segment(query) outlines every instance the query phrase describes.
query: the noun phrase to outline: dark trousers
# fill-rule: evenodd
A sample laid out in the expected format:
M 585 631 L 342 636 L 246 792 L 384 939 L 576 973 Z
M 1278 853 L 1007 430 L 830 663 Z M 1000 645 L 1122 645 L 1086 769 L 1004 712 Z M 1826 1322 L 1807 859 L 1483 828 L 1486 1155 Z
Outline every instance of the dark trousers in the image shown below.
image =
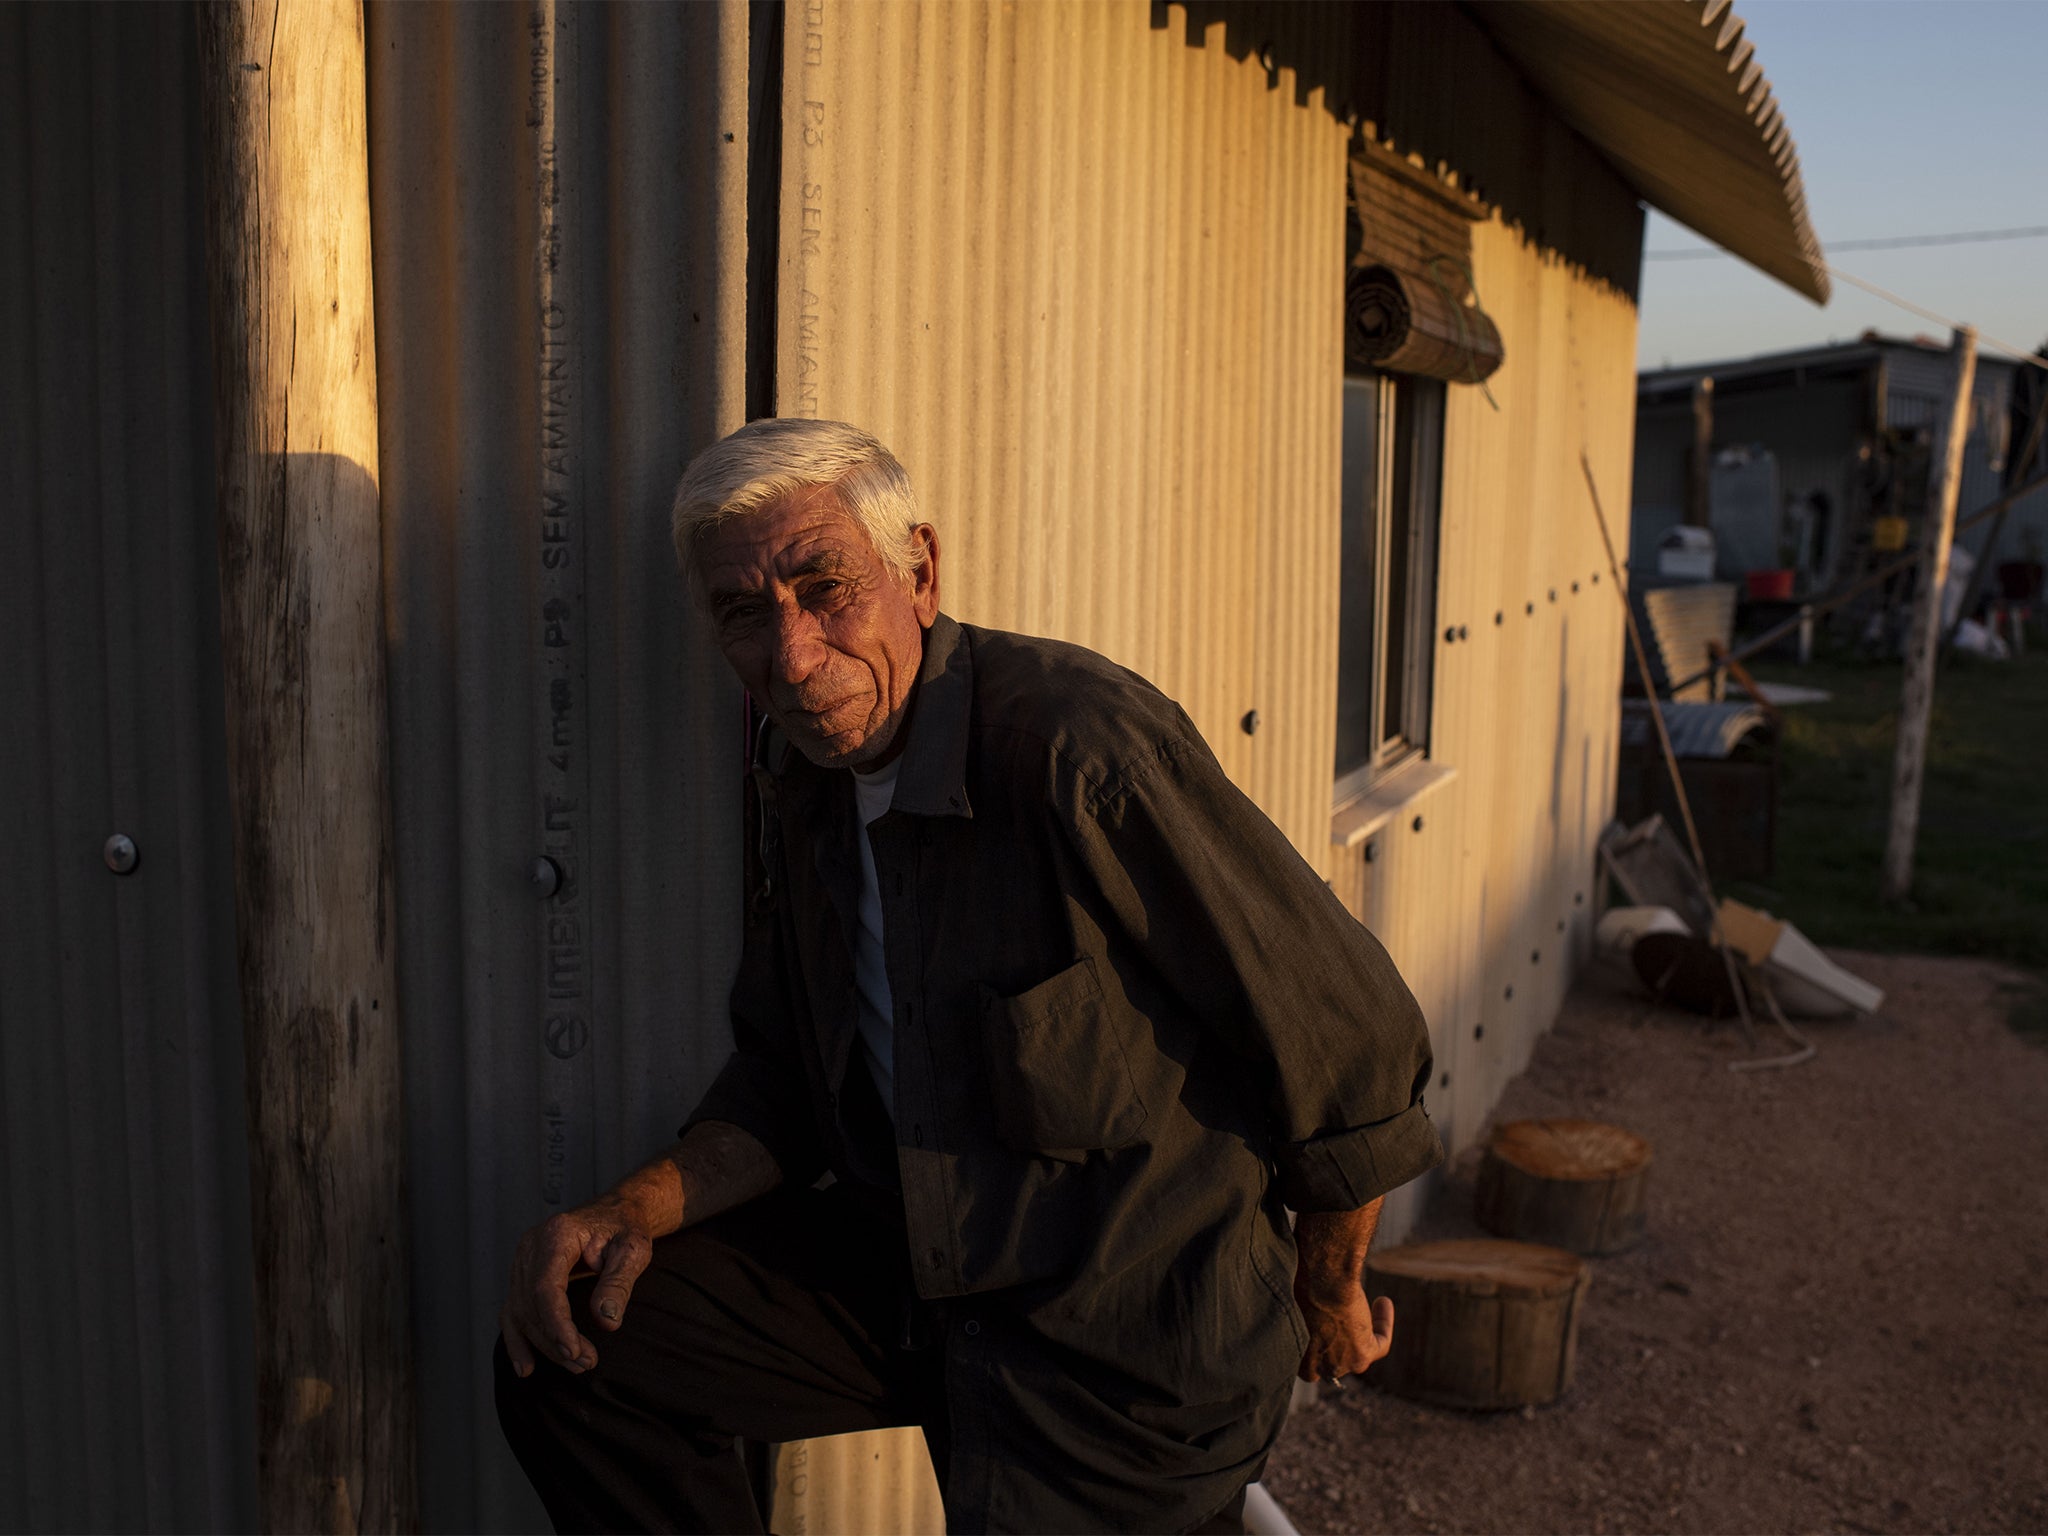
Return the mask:
M 515 1377 L 501 1343 L 496 1352 L 496 1398 L 502 1429 L 558 1531 L 761 1532 L 765 1529 L 752 1478 L 735 1442 L 778 1442 L 911 1424 L 923 1425 L 942 1490 L 947 1486 L 948 1442 L 938 1307 L 915 1300 L 900 1228 L 878 1219 L 841 1186 L 828 1191 L 780 1191 L 657 1243 L 616 1334 L 598 1329 L 587 1311 L 590 1280 L 571 1285 L 572 1314 L 600 1356 L 595 1369 L 575 1376 L 542 1359 L 529 1379 Z M 1200 1530 L 1242 1531 L 1242 1494 Z
M 652 1263 L 636 1284 L 619 1331 L 608 1334 L 588 1314 L 589 1279 L 571 1285 L 572 1315 L 599 1352 L 595 1369 L 575 1376 L 543 1360 L 524 1381 L 513 1375 L 501 1342 L 496 1353 L 496 1398 L 503 1431 L 559 1531 L 762 1532 L 764 1519 L 735 1440 L 777 1442 L 910 1424 L 923 1424 L 944 1486 L 945 1412 L 939 1353 L 923 1344 L 900 1237 L 837 1191 L 779 1191 L 655 1244 Z

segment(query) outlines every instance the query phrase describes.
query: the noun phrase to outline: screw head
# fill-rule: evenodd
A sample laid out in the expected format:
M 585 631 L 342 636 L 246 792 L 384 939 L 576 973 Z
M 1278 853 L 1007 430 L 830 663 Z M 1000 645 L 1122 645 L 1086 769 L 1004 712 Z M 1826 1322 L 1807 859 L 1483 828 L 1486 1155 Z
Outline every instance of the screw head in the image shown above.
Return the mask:
M 115 833 L 108 838 L 103 846 L 103 859 L 108 869 L 114 874 L 124 876 L 132 873 L 139 865 L 139 851 L 133 840 L 125 833 Z
M 1446 643 L 1452 643 L 1456 641 L 1458 637 L 1458 631 L 1456 626 L 1448 626 L 1444 633 L 1444 639 Z
M 1413 831 L 1418 833 L 1422 831 L 1424 827 L 1424 818 L 1419 814 L 1413 818 L 1411 825 Z
M 1246 712 L 1240 721 L 1243 732 L 1249 736 L 1255 734 L 1261 722 L 1259 713 L 1255 708 Z
M 544 855 L 535 858 L 529 870 L 530 883 L 537 897 L 544 900 L 551 898 L 559 891 L 562 881 L 561 869 L 553 858 Z
M 1458 638 L 1462 641 L 1468 639 L 1469 633 L 1468 626 L 1462 624 L 1457 627 Z
M 1473 1037 L 1475 1040 L 1482 1040 L 1484 1036 L 1484 1026 L 1483 1023 L 1474 1026 Z
M 1376 861 L 1377 847 L 1377 841 L 1367 841 L 1363 846 L 1362 856 L 1365 862 L 1371 863 Z

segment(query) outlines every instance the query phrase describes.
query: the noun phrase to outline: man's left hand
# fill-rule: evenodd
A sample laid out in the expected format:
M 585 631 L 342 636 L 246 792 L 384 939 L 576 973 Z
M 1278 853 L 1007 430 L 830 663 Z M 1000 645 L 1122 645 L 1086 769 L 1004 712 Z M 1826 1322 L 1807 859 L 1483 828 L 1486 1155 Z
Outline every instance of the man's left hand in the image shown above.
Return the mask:
M 1296 1223 L 1298 1262 L 1293 1294 L 1309 1331 L 1309 1345 L 1297 1373 L 1304 1381 L 1335 1380 L 1345 1375 L 1361 1373 L 1388 1353 L 1393 1338 L 1394 1310 L 1390 1297 L 1367 1299 L 1360 1280 L 1382 1204 L 1377 1199 L 1354 1211 L 1301 1214 Z
M 1327 1299 L 1296 1294 L 1311 1338 L 1297 1374 L 1305 1381 L 1330 1380 L 1362 1372 L 1389 1352 L 1393 1336 L 1394 1308 L 1390 1297 L 1368 1298 L 1354 1280 L 1348 1288 L 1348 1294 Z

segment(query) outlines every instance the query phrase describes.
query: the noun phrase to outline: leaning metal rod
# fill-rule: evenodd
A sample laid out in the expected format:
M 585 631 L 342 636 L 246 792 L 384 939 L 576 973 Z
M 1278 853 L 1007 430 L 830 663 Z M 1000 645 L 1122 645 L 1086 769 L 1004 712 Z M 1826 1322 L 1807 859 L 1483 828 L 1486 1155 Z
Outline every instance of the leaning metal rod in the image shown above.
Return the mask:
M 1924 560 L 1925 548 L 1914 550 L 1829 595 L 1801 605 L 1801 611 L 1741 645 L 1730 650 L 1713 663 L 1671 685 L 1674 694 L 1717 673 L 1730 660 L 1747 660 L 1797 628 L 1802 622 L 1833 609 Z M 2048 486 L 2047 473 L 2009 491 L 1956 524 L 1955 533 L 1959 534 L 2003 512 L 2019 501 Z
M 1612 584 L 1623 607 L 1626 629 L 1639 672 L 1650 695 L 1650 715 L 1681 814 L 1693 858 L 1695 875 L 1705 897 L 1712 927 L 1708 938 L 1721 955 L 1745 1037 L 1753 1048 L 1757 1038 L 1745 993 L 1719 917 L 1718 903 L 1707 877 L 1707 865 L 1674 749 L 1655 689 L 1645 649 L 1622 575 L 1588 454 L 1582 447 L 1581 464 L 1607 556 Z

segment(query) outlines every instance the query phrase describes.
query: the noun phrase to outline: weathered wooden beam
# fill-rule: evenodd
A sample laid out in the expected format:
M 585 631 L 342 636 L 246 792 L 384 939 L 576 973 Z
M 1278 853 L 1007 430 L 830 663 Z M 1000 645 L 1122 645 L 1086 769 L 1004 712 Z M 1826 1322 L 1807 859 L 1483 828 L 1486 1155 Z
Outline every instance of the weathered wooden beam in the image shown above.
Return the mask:
M 391 885 L 363 32 L 358 0 L 229 0 L 198 7 L 218 408 L 221 603 L 253 1213 L 260 1518 L 267 1531 L 398 1530 L 416 1525 L 415 1460 Z
M 1910 892 L 1922 794 L 1927 740 L 1941 627 L 1941 594 L 1948 574 L 1973 389 L 1976 354 L 1976 331 L 1966 325 L 1954 331 L 1951 355 L 1951 395 L 1933 446 L 1922 561 L 1906 645 L 1888 837 L 1881 870 L 1881 896 L 1888 901 L 1903 901 Z

